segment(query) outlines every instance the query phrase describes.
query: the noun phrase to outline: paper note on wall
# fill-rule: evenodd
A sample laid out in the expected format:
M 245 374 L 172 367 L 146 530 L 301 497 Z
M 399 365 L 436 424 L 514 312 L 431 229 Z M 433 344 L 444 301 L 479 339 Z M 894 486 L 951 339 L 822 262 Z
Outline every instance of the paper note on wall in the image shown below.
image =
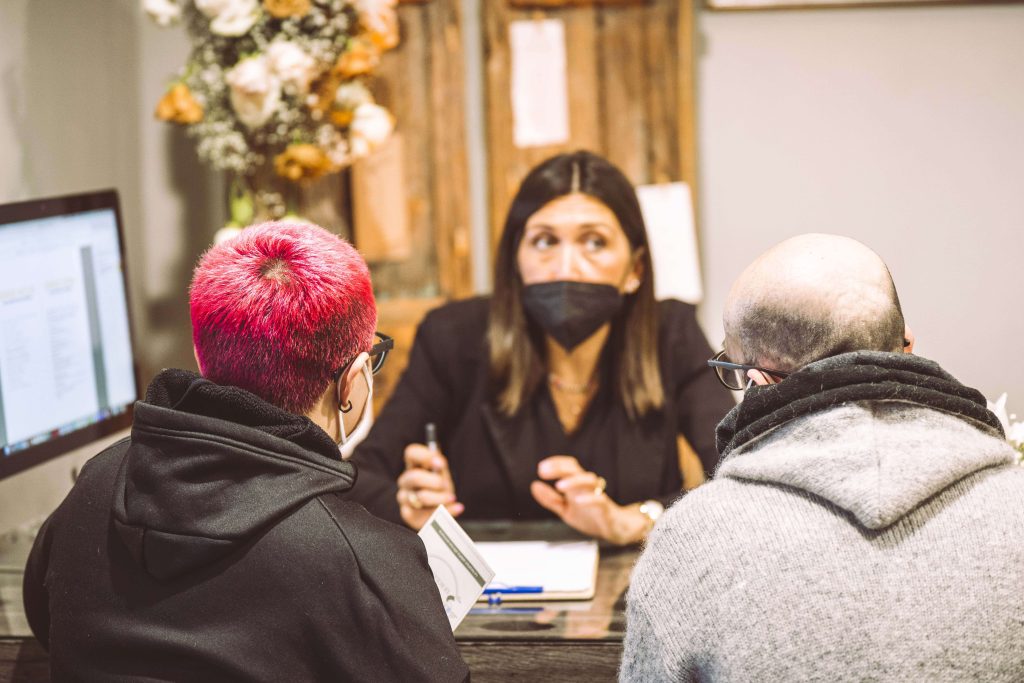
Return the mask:
M 379 148 L 370 155 L 357 161 L 352 168 L 353 235 L 355 244 L 368 262 L 400 262 L 408 260 L 412 254 L 412 236 L 405 183 L 404 150 L 401 134 L 396 132 Z
M 565 34 L 563 21 L 555 19 L 514 21 L 510 25 L 511 75 L 511 91 L 514 128 L 514 145 L 519 148 L 555 145 L 567 142 L 569 138 L 569 123 Z
M 690 189 L 686 183 L 677 182 L 642 186 L 636 188 L 648 234 L 654 271 L 655 297 L 660 300 L 671 298 L 697 304 L 703 297 L 692 200 Z

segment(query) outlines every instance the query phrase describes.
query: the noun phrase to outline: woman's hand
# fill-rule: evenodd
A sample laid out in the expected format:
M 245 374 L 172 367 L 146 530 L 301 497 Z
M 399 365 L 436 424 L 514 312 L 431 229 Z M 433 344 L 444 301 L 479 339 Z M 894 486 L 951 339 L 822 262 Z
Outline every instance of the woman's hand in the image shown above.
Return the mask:
M 539 504 L 558 515 L 565 523 L 582 533 L 620 545 L 638 543 L 644 539 L 651 525 L 648 517 L 639 511 L 639 505 L 619 506 L 605 494 L 603 480 L 596 474 L 583 469 L 576 458 L 569 456 L 551 456 L 538 463 L 538 478 L 546 480 L 556 480 L 553 487 L 543 481 L 531 482 L 531 493 Z
M 440 453 L 421 444 L 411 444 L 406 447 L 404 454 L 406 469 L 397 479 L 398 489 L 396 496 L 403 521 L 411 528 L 419 530 L 439 505 L 445 505 L 454 518 L 463 512 L 464 506 L 457 502 L 453 483 L 446 458 Z

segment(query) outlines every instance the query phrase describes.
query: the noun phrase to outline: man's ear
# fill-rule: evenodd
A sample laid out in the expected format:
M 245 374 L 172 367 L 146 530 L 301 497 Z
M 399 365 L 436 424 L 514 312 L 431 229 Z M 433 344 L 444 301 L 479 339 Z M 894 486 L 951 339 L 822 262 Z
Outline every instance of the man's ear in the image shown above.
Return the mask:
M 201 376 L 203 373 L 202 366 L 199 359 L 197 349 L 193 343 L 193 353 L 196 363 L 198 369 Z
M 904 337 L 904 345 L 903 349 L 904 353 L 913 353 L 915 338 L 911 329 L 908 325 L 905 324 Z
M 357 378 L 361 375 L 363 366 L 367 361 L 369 357 L 368 353 L 363 352 L 351 363 L 338 379 L 336 395 L 337 397 L 339 410 L 343 408 L 347 405 Z
M 757 386 L 763 386 L 776 383 L 776 380 L 768 374 L 756 369 L 747 370 L 747 377 L 754 382 Z

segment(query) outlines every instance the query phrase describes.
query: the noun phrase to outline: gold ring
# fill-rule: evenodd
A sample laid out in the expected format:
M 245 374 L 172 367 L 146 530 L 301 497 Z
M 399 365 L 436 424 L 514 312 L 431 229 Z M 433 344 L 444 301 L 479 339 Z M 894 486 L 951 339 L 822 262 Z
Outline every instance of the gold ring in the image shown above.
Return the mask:
M 599 476 L 594 491 L 594 495 L 600 495 L 604 493 L 607 485 L 607 482 L 605 478 Z
M 409 491 L 406 496 L 407 503 L 414 509 L 420 509 L 424 506 L 422 502 L 415 491 Z

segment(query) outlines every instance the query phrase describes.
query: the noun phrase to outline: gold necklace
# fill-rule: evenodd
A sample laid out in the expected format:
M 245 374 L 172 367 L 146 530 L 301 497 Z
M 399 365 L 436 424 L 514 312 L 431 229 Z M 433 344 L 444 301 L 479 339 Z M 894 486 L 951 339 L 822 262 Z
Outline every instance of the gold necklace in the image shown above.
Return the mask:
M 586 394 L 591 392 L 596 384 L 596 376 L 592 376 L 586 383 L 574 383 L 568 382 L 560 378 L 553 373 L 549 373 L 548 380 L 551 387 L 564 393 L 575 394 Z

